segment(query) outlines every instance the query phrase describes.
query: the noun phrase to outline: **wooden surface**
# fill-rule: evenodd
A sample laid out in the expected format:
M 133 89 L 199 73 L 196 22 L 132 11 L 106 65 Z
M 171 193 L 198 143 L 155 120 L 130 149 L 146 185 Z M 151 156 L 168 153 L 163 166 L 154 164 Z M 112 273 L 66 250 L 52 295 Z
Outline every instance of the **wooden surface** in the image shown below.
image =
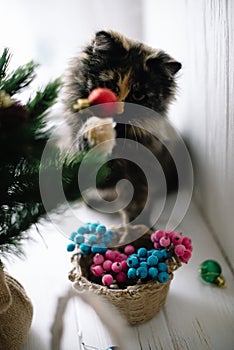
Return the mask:
M 234 350 L 234 277 L 226 262 L 225 258 L 194 204 L 192 204 L 180 227 L 183 233 L 190 236 L 193 242 L 194 250 L 191 261 L 175 272 L 165 307 L 149 322 L 143 325 L 129 328 L 129 337 L 126 341 L 125 350 L 209 350 Z M 26 259 L 23 261 L 17 261 L 7 264 L 8 271 L 16 277 L 24 286 L 34 305 L 34 317 L 32 327 L 27 341 L 22 350 L 50 350 L 50 328 L 53 321 L 57 299 L 64 294 L 70 284 L 66 276 L 71 268 L 70 261 L 70 254 L 66 252 L 67 238 L 60 234 L 52 224 L 45 223 L 39 226 L 41 237 L 37 234 L 35 229 L 30 230 L 36 240 L 25 243 Z M 93 349 L 81 345 L 82 341 L 91 346 L 95 346 L 99 350 L 105 350 L 108 346 L 113 345 L 111 338 L 107 331 L 102 325 L 92 308 L 79 299 L 72 299 L 69 304 L 65 318 L 65 331 L 62 342 L 62 350 L 78 350 Z M 206 259 L 214 259 L 221 263 L 227 283 L 227 289 L 219 289 L 202 283 L 198 276 L 198 265 Z M 78 210 L 84 221 L 99 220 L 108 225 L 119 222 L 119 218 L 97 214 L 89 209 L 81 206 Z M 76 228 L 76 224 L 65 214 L 58 216 L 58 223 L 61 219 L 67 228 L 68 234 Z

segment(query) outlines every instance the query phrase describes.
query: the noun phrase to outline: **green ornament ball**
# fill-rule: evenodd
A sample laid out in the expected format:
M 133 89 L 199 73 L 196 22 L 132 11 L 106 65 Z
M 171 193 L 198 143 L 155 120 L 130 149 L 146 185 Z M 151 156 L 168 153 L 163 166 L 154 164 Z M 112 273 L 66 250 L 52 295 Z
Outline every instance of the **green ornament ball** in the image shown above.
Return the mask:
M 199 267 L 199 274 L 202 280 L 203 280 L 208 283 L 213 284 L 214 284 L 220 287 L 224 287 L 225 283 L 225 282 L 222 276 L 221 277 L 222 270 L 220 264 L 214 260 L 207 260 L 203 262 L 202 262 Z

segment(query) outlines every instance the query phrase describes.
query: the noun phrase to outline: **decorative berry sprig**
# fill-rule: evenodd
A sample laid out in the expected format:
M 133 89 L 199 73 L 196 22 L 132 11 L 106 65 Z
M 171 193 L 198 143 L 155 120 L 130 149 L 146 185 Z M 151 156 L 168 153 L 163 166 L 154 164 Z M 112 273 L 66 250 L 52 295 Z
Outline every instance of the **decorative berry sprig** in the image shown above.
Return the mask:
M 140 279 L 144 281 L 145 280 L 157 279 L 161 283 L 166 283 L 169 279 L 168 266 L 166 262 L 169 257 L 168 253 L 165 249 L 161 250 L 154 250 L 156 249 L 148 250 L 145 248 L 138 248 L 137 254 L 133 254 L 128 257 L 127 262 L 128 268 L 129 266 L 128 273 L 128 278 L 136 280 Z
M 127 260 L 129 254 L 136 250 L 133 246 L 126 246 L 123 253 L 117 250 L 113 250 L 109 249 L 103 254 L 96 253 L 93 258 L 93 263 L 90 267 L 90 270 L 93 275 L 98 277 L 102 277 L 102 284 L 108 286 L 115 284 L 113 283 L 121 284 L 125 283 L 127 279 L 127 273 L 128 269 Z
M 73 105 L 73 109 L 78 111 L 88 107 L 97 105 L 101 104 L 102 105 L 97 108 L 93 109 L 93 112 L 94 110 L 96 116 L 103 118 L 110 117 L 114 115 L 116 113 L 118 113 L 119 105 L 115 102 L 119 102 L 117 97 L 113 91 L 107 88 L 97 88 L 93 90 L 92 90 L 88 97 L 89 98 L 78 99 L 76 103 L 76 104 Z
M 173 231 L 166 231 L 158 230 L 151 234 L 151 241 L 153 242 L 155 250 L 156 249 L 161 249 L 166 248 L 172 255 L 174 254 L 178 257 L 181 262 L 186 263 L 188 262 L 191 257 L 192 251 L 193 250 L 191 240 L 189 237 L 182 237 L 182 233 Z
M 107 230 L 105 226 L 98 223 L 86 223 L 85 225 L 78 228 L 77 231 L 71 233 L 70 238 L 71 242 L 67 246 L 67 251 L 72 252 L 77 246 L 79 249 L 81 254 L 86 255 L 93 253 L 105 253 L 108 248 L 108 245 L 112 243 L 115 236 L 115 232 L 111 230 Z

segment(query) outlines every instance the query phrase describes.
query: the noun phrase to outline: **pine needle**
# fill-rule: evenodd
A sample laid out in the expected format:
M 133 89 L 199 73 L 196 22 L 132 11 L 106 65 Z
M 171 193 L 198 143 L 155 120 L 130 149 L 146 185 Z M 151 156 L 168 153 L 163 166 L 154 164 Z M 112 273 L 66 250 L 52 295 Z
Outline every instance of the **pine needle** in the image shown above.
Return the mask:
M 0 58 L 0 81 L 6 76 L 6 72 L 11 58 L 11 54 L 9 53 L 9 49 L 7 48 L 5 48 L 3 52 L 1 57 Z

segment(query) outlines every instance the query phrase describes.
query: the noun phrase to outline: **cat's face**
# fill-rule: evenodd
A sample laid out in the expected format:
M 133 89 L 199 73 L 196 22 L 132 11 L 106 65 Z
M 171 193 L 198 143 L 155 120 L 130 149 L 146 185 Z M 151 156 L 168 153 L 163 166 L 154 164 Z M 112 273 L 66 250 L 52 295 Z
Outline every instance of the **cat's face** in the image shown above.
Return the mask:
M 111 31 L 99 31 L 95 36 L 91 43 L 84 48 L 82 54 L 72 60 L 71 65 L 68 71 L 65 87 L 66 96 L 68 103 L 72 106 L 78 98 L 86 98 L 90 92 L 97 87 L 107 87 L 114 91 L 117 95 L 120 101 L 124 101 L 137 104 L 148 107 L 164 115 L 169 103 L 175 94 L 176 83 L 175 82 L 175 75 L 182 65 L 173 59 L 163 51 L 153 49 L 143 44 L 126 38 L 118 33 Z

